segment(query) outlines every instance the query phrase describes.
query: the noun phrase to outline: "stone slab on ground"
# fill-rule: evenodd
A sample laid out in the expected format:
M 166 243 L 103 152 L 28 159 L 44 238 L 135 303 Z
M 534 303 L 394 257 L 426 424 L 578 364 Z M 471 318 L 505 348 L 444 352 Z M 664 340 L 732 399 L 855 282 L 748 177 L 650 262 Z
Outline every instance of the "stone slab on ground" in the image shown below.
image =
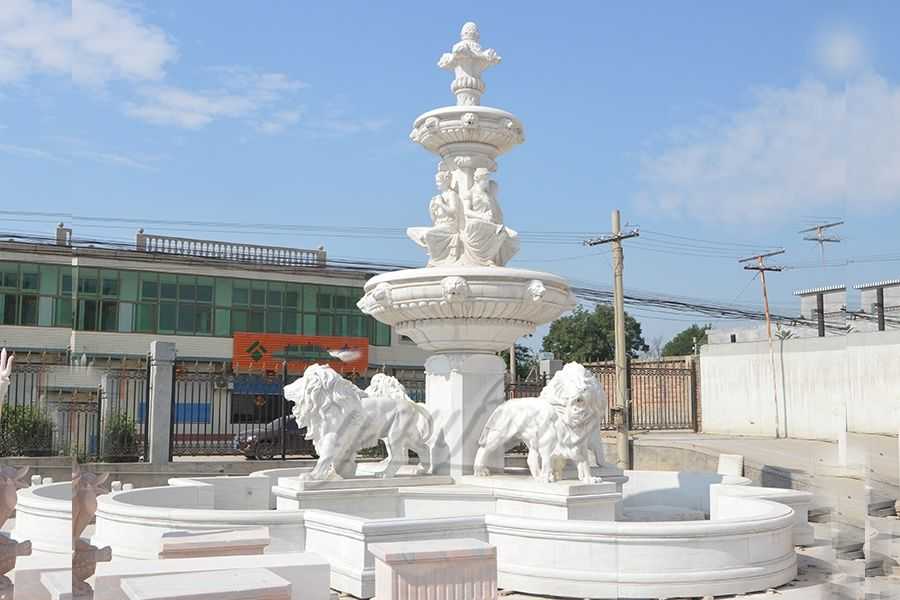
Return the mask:
M 72 589 L 72 575 L 71 571 L 53 571 L 42 574 L 40 578 L 41 583 L 49 594 L 51 600 L 72 600 L 73 596 Z
M 14 583 L 17 597 L 32 600 L 51 600 L 50 593 L 41 581 L 42 576 L 49 573 L 64 571 L 71 581 L 71 572 L 72 560 L 71 555 L 62 554 L 56 555 L 36 552 L 30 556 L 20 558 L 17 562 L 16 568 L 11 575 Z
M 244 529 L 230 529 L 218 531 L 204 532 L 173 531 L 164 533 L 161 540 L 159 558 L 163 559 L 197 557 L 246 555 L 261 555 L 271 542 L 268 527 L 254 527 Z
M 199 572 L 122 578 L 120 585 L 128 600 L 289 600 L 291 596 L 291 583 L 285 579 L 266 569 L 260 568 L 227 571 Z
M 99 565 L 93 580 L 94 600 L 124 600 L 128 598 L 121 589 L 120 584 L 124 578 L 166 574 L 193 573 L 212 571 L 225 572 L 248 567 L 248 558 L 239 556 L 217 557 L 162 559 L 155 560 L 121 559 Z M 329 600 L 329 590 L 330 568 L 328 562 L 315 553 L 264 554 L 252 557 L 252 565 L 257 568 L 265 568 L 291 583 L 291 600 Z

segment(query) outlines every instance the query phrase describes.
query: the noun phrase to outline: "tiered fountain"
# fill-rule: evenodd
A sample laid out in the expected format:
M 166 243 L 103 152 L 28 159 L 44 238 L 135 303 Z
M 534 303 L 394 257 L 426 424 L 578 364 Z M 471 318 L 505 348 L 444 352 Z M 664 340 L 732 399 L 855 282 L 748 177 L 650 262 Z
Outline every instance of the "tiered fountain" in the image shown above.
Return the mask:
M 440 157 L 435 178 L 438 191 L 429 204 L 432 226 L 408 228 L 407 235 L 429 253 L 427 267 L 383 274 L 368 281 L 359 307 L 366 313 L 391 326 L 424 349 L 436 353 L 426 361 L 426 403 L 440 434 L 432 451 L 436 472 L 457 476 L 471 473 L 480 433 L 488 416 L 504 399 L 504 363 L 495 353 L 511 346 L 516 340 L 576 306 L 566 281 L 552 274 L 504 267 L 520 248 L 516 232 L 505 225 L 498 198 L 498 185 L 492 178 L 499 156 L 524 141 L 523 125 L 514 115 L 503 110 L 479 105 L 485 86 L 481 72 L 501 61 L 495 50 L 481 48 L 478 27 L 472 22 L 463 25 L 460 41 L 439 60 L 438 66 L 455 72 L 451 90 L 456 96 L 457 104 L 432 110 L 418 117 L 409 138 Z M 491 463 L 499 468 L 503 456 L 493 456 Z
M 327 567 L 331 588 L 365 599 L 375 595 L 374 552 L 383 552 L 385 542 L 475 539 L 496 547 L 497 584 L 503 589 L 550 596 L 650 598 L 736 594 L 779 586 L 791 580 L 798 570 L 794 545 L 811 543 L 811 530 L 806 520 L 809 493 L 749 486 L 748 479 L 707 473 L 634 471 L 616 474 L 589 464 L 584 449 L 596 446 L 596 415 L 603 399 L 595 378 L 580 365 L 567 365 L 538 398 L 504 401 L 504 365 L 495 353 L 575 305 L 566 281 L 551 274 L 504 267 L 518 249 L 518 235 L 504 224 L 492 175 L 499 156 L 524 140 L 521 123 L 508 112 L 478 105 L 485 87 L 480 74 L 500 60 L 494 51 L 480 47 L 478 27 L 468 22 L 450 53 L 442 55 L 438 66 L 453 70 L 457 104 L 427 112 L 416 119 L 411 138 L 440 157 L 436 177 L 438 192 L 430 201 L 431 226 L 408 229 L 409 236 L 429 253 L 427 267 L 379 275 L 368 282 L 359 308 L 435 353 L 428 360 L 426 408 L 411 402 L 395 379 L 382 375 L 364 393 L 330 369 L 317 364 L 285 390 L 299 422 L 313 435 L 319 456 L 314 468 L 273 469 L 244 477 L 174 478 L 168 486 L 115 492 L 99 497 L 93 546 L 112 545 L 113 562 L 98 564 L 95 586 L 117 588 L 119 577 L 129 570 L 174 569 L 172 560 L 158 560 L 165 539 L 213 531 L 221 539 L 223 529 L 266 526 L 272 537 L 265 556 L 245 559 L 250 566 L 264 560 L 297 566 L 283 572 L 300 578 L 305 569 Z M 513 437 L 530 437 L 528 471 L 503 467 L 502 446 Z M 357 450 L 385 438 L 392 457 L 377 467 L 355 463 Z M 577 480 L 547 466 L 568 460 L 577 463 Z M 409 447 L 425 459 L 417 468 L 404 465 Z M 327 597 L 327 588 L 318 596 L 298 584 L 296 597 Z M 219 561 L 203 569 L 226 567 Z

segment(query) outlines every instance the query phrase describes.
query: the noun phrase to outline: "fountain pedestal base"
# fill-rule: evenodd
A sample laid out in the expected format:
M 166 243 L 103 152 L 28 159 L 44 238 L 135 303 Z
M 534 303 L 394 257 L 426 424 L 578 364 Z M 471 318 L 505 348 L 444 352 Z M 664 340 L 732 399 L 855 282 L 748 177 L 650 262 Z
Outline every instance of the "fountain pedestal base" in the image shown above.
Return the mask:
M 482 353 L 442 353 L 430 357 L 426 362 L 426 405 L 433 416 L 435 429 L 432 457 L 434 465 L 433 474 L 456 476 L 472 474 L 475 455 L 479 447 L 478 440 L 486 421 L 496 407 L 504 401 L 505 364 L 497 355 Z M 503 457 L 501 452 L 489 458 L 488 464 L 493 468 L 502 469 Z

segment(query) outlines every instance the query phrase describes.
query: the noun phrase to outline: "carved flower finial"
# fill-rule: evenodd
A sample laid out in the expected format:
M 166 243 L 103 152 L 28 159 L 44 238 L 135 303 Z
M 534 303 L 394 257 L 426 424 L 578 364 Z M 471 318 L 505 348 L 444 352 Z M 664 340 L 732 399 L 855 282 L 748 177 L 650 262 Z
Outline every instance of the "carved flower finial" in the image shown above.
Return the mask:
M 470 21 L 465 23 L 462 27 L 460 35 L 461 40 L 471 40 L 476 42 L 480 42 L 480 33 L 477 24 Z
M 451 86 L 451 91 L 457 96 L 457 105 L 480 105 L 480 98 L 486 86 L 481 78 L 482 71 L 502 61 L 494 49 L 483 49 L 480 45 L 480 35 L 477 25 L 473 22 L 468 22 L 463 25 L 460 34 L 460 41 L 454 44 L 450 53 L 443 54 L 438 62 L 440 68 L 454 71 L 455 78 Z

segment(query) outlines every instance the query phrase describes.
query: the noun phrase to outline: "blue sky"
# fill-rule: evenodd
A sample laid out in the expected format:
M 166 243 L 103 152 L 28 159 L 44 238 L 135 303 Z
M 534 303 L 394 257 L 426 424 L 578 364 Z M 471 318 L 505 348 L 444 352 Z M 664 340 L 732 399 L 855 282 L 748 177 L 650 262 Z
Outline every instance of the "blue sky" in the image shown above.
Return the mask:
M 606 232 L 612 207 L 646 233 L 626 249 L 626 285 L 633 289 L 760 305 L 759 286 L 734 258 L 778 245 L 789 249 L 779 263 L 800 268 L 771 276 L 772 303 L 787 312 L 797 312 L 792 290 L 827 283 L 854 283 L 900 276 L 900 46 L 896 33 L 900 6 L 891 2 L 627 3 L 354 3 L 76 0 L 72 3 L 5 0 L 0 4 L 0 195 L 3 209 L 71 214 L 76 236 L 133 239 L 136 224 L 93 224 L 83 216 L 386 228 L 425 224 L 436 160 L 407 138 L 416 115 L 452 102 L 449 74 L 436 67 L 437 58 L 453 44 L 464 21 L 478 21 L 484 46 L 496 48 L 504 62 L 486 73 L 485 104 L 510 110 L 526 124 L 526 143 L 501 158 L 496 177 L 508 226 L 523 232 Z M 423 256 L 409 240 L 343 237 L 257 228 L 191 227 L 148 223 L 147 231 L 308 247 L 325 244 L 331 256 L 421 263 Z M 609 258 L 575 244 L 526 244 L 511 265 L 554 271 L 580 283 L 610 284 Z M 819 252 L 796 232 L 817 218 L 843 217 L 842 243 L 828 248 L 826 273 L 814 266 Z M 690 323 L 688 318 L 637 313 L 650 337 L 666 337 Z M 59 216 L 4 216 L 2 229 L 50 233 Z

